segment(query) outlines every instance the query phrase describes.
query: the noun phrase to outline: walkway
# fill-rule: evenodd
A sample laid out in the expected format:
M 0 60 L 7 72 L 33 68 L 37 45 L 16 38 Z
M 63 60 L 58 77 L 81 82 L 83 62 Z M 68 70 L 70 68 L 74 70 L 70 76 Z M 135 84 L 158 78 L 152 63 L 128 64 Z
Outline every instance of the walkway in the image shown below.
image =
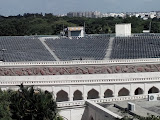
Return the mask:
M 109 60 L 111 55 L 112 49 L 114 38 L 115 37 L 111 37 L 109 43 L 108 48 L 106 52 L 106 54 L 104 58 L 104 60 Z
M 60 60 L 56 55 L 48 46 L 45 42 L 45 38 L 39 38 L 39 39 L 46 48 L 54 58 L 56 61 L 60 61 Z

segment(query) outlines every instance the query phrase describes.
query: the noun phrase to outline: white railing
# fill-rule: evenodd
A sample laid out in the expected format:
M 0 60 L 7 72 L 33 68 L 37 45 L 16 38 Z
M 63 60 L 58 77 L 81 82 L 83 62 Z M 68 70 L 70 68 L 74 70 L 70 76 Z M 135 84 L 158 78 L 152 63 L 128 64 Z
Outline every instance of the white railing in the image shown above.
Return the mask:
M 74 61 L 40 61 L 24 62 L 0 62 L 0 66 L 44 66 L 48 65 L 46 66 L 53 65 L 87 65 L 85 64 L 90 65 L 95 64 L 93 65 L 100 64 L 127 64 L 142 63 L 155 63 L 160 62 L 160 58 L 146 58 L 144 59 L 124 59 L 108 60 L 90 60 Z
M 160 81 L 160 77 L 154 78 L 155 77 L 151 78 L 134 78 L 130 79 L 132 78 L 124 79 L 126 78 L 122 79 L 97 79 L 83 80 L 79 79 L 67 80 L 57 80 L 59 79 L 53 80 L 47 80 L 50 79 L 46 77 L 39 78 L 39 77 L 35 80 L 32 80 L 34 79 L 36 78 L 34 76 L 33 79 L 31 80 L 28 76 L 28 79 L 11 79 L 14 78 L 14 75 L 13 77 L 9 76 L 10 78 L 10 79 L 6 79 L 0 80 L 0 86 L 11 86 L 20 85 L 22 83 L 25 85 L 71 85 L 75 84 L 79 85 L 84 84 L 104 84 L 102 83 L 109 84 L 111 83 L 116 84 L 131 83 L 135 83 L 146 82 L 144 83 L 151 82 L 158 82 Z
M 109 98 L 97 99 L 91 99 L 89 100 L 95 103 L 101 103 L 110 102 L 119 101 L 134 100 L 143 99 L 147 99 L 148 97 L 148 95 L 138 95 L 134 96 L 128 96 L 114 97 Z M 58 102 L 57 103 L 58 108 L 66 107 L 79 106 L 85 106 L 85 101 L 83 100 L 79 101 L 72 101 Z M 153 93 L 157 95 L 157 97 L 160 97 L 160 93 Z

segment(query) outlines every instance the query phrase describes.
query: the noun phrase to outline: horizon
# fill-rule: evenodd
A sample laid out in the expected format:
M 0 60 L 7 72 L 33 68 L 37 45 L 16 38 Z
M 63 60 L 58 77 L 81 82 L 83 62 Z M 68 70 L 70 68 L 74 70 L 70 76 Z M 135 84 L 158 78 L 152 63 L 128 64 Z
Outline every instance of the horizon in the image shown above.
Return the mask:
M 0 5 L 0 15 L 7 16 L 22 15 L 25 13 L 44 13 L 42 14 L 48 13 L 52 13 L 53 15 L 66 14 L 69 12 L 76 12 L 83 11 L 81 12 L 90 11 L 98 11 L 102 13 L 125 13 L 129 12 L 130 13 L 139 12 L 143 12 L 160 11 L 159 7 L 160 1 L 158 0 L 143 0 L 139 1 L 137 0 L 134 1 L 130 0 L 124 0 L 120 1 L 116 0 L 101 0 L 97 2 L 96 0 L 90 0 L 86 1 L 84 0 L 79 1 L 71 0 L 66 1 L 64 0 L 58 1 L 60 0 L 36 0 L 32 1 L 30 0 L 16 0 L 12 1 L 8 0 L 0 0 L 1 4 Z
M 11 16 L 16 16 L 20 15 L 23 16 L 25 14 L 43 14 L 41 15 L 50 14 L 57 16 L 55 15 L 67 15 L 67 13 L 72 12 L 96 12 L 94 11 L 68 11 L 70 12 L 59 14 L 55 14 L 50 12 L 46 13 L 40 12 L 30 12 L 26 13 L 28 12 L 19 14 L 6 15 L 0 14 L 0 16 L 8 17 Z M 98 12 L 102 13 L 100 14 L 111 13 L 127 13 L 125 14 L 130 13 L 143 13 L 156 12 L 160 12 L 160 10 L 152 11 L 154 10 L 150 11 L 138 11 L 134 12 L 133 10 L 133 12 L 131 11 L 127 12 L 129 11 L 125 12 L 106 12 L 96 11 Z

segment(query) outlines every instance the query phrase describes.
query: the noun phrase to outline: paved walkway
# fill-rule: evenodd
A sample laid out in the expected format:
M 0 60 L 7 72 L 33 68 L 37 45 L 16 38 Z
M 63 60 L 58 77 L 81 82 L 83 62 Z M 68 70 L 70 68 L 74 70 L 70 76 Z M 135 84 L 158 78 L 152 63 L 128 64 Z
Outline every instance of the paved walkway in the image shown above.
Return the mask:
M 60 61 L 60 60 L 56 55 L 48 46 L 45 42 L 45 38 L 39 38 L 39 39 L 46 48 L 54 58 L 56 61 Z
M 106 52 L 106 54 L 104 58 L 104 60 L 109 60 L 111 55 L 112 49 L 114 38 L 115 37 L 111 37 L 109 43 L 108 48 Z

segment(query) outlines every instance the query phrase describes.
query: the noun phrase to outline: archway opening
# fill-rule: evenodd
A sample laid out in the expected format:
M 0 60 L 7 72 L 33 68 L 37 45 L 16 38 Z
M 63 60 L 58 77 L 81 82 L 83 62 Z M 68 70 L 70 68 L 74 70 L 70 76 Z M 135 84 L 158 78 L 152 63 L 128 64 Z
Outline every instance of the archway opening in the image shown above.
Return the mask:
M 58 102 L 67 101 L 68 101 L 68 93 L 63 90 L 62 90 L 58 92 L 57 95 L 56 101 Z
M 141 88 L 137 88 L 135 91 L 135 95 L 138 95 L 143 94 L 143 90 Z
M 159 89 L 153 86 L 153 87 L 149 89 L 148 94 L 155 93 L 159 93 Z
M 123 88 L 118 92 L 118 96 L 129 96 L 129 90 L 125 88 Z
M 88 92 L 88 96 L 87 99 L 95 99 L 99 98 L 99 93 L 94 89 L 93 89 Z
M 107 89 L 104 94 L 104 98 L 111 97 L 113 97 L 113 91 L 109 89 Z
M 94 120 L 94 119 L 91 115 L 90 120 Z
M 73 101 L 74 100 L 82 100 L 83 99 L 82 94 L 82 92 L 78 90 L 77 89 L 74 93 Z

